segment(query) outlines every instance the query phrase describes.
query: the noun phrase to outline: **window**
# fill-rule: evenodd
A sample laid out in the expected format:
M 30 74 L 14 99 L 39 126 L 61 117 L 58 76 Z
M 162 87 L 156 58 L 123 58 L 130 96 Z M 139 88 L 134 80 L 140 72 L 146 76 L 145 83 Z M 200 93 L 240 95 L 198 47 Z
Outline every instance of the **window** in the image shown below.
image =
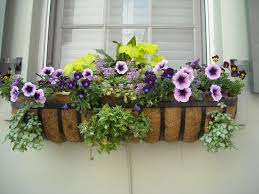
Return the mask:
M 55 19 L 53 24 L 54 34 L 53 42 L 49 48 L 49 63 L 53 63 L 60 67 L 64 67 L 65 64 L 70 63 L 76 58 L 84 55 L 88 52 L 94 52 L 94 48 L 102 48 L 112 55 L 115 47 L 111 40 L 126 42 L 134 35 L 136 36 L 138 41 L 150 41 L 159 45 L 161 54 L 165 55 L 171 65 L 183 66 L 186 62 L 196 58 L 203 58 L 202 41 L 202 16 L 201 12 L 202 4 L 202 0 L 59 0 L 54 2 L 51 9 Z

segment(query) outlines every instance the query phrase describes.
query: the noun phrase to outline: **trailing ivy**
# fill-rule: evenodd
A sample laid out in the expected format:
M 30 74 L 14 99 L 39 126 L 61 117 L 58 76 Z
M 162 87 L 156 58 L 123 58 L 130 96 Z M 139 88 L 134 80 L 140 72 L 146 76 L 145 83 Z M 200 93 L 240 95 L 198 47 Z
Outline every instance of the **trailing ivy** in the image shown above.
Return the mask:
M 99 153 L 105 152 L 109 153 L 113 150 L 116 150 L 119 145 L 120 145 L 121 141 L 127 141 L 134 137 L 143 140 L 146 136 L 149 131 L 149 125 L 150 121 L 145 117 L 144 113 L 142 113 L 135 115 L 129 111 L 123 109 L 121 106 L 111 107 L 107 105 L 104 105 L 102 109 L 97 114 L 93 116 L 90 122 L 85 122 L 79 125 L 80 133 L 83 135 L 84 141 L 87 145 L 93 146 L 97 146 L 97 149 Z
M 212 152 L 217 152 L 221 149 L 230 149 L 234 147 L 232 140 L 233 134 L 236 130 L 240 129 L 240 125 L 237 124 L 227 113 L 223 113 L 217 110 L 210 113 L 209 113 L 211 120 L 208 127 L 209 131 L 208 133 L 204 134 L 204 136 L 200 138 L 201 142 L 206 146 L 207 146 L 207 151 Z
M 5 140 L 9 140 L 13 145 L 13 150 L 19 151 L 22 152 L 26 151 L 29 149 L 39 150 L 42 149 L 43 145 L 43 141 L 41 123 L 38 118 L 34 113 L 28 111 L 31 107 L 31 105 L 30 104 L 26 104 L 20 109 L 18 111 L 15 115 L 13 115 L 11 119 L 11 123 L 9 127 L 10 131 L 8 133 Z

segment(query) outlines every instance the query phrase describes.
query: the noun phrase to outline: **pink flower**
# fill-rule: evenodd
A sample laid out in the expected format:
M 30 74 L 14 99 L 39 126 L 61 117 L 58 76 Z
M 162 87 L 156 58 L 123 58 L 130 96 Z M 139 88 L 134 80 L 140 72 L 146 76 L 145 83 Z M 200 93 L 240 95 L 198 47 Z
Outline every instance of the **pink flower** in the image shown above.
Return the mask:
M 177 101 L 180 102 L 188 102 L 190 97 L 191 97 L 192 93 L 191 89 L 190 88 L 186 88 L 181 90 L 182 89 L 178 89 L 176 88 L 174 92 L 174 96 Z
M 194 73 L 192 68 L 188 67 L 185 67 L 180 70 L 181 71 L 188 74 L 189 76 L 189 78 L 192 82 L 194 79 Z
M 221 87 L 217 85 L 211 85 L 210 89 L 211 95 L 214 101 L 218 101 L 217 102 L 221 100 L 222 96 L 221 89 Z
M 34 98 L 36 102 L 43 104 L 46 102 L 46 96 L 45 98 L 44 93 L 42 89 L 39 89 L 35 91 Z
M 182 71 L 178 71 L 173 77 L 172 80 L 176 88 L 181 90 L 186 88 L 190 87 L 192 81 L 191 80 L 189 74 L 186 73 Z
M 218 65 L 212 64 L 213 65 L 208 65 L 205 70 L 205 73 L 208 78 L 212 80 L 217 80 L 221 75 L 221 69 Z

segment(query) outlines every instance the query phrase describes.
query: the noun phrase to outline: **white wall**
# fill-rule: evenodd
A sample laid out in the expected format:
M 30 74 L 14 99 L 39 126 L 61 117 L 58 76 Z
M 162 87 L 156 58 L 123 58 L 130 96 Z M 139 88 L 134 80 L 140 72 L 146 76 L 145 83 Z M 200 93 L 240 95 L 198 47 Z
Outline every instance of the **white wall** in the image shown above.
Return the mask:
M 236 134 L 235 140 L 238 150 L 227 151 L 214 154 L 207 153 L 205 149 L 199 142 L 192 144 L 177 143 L 169 144 L 163 142 L 151 145 L 149 144 L 142 144 L 130 145 L 129 148 L 132 158 L 132 164 L 133 194 L 219 194 L 259 194 L 259 188 L 258 182 L 259 176 L 259 156 L 256 150 L 259 146 L 258 138 L 259 134 L 258 126 L 259 120 L 258 116 L 259 112 L 259 97 L 246 92 L 241 98 L 239 109 L 238 120 L 248 124 L 242 130 Z M 97 155 L 94 161 L 89 161 L 89 151 L 84 144 L 78 144 L 66 143 L 57 145 L 47 141 L 44 149 L 40 152 L 16 153 L 11 151 L 11 146 L 7 143 L 0 146 L 0 194 L 43 194 L 47 193 L 54 194 L 81 194 L 85 193 L 96 194 L 129 194 L 128 185 L 129 181 L 126 154 L 124 147 L 121 147 L 118 152 L 114 152 L 110 155 Z M 247 47 L 245 30 L 241 35 L 236 35 L 242 30 L 242 25 L 246 25 L 245 22 L 240 26 L 236 25 L 239 21 L 246 21 L 237 17 L 227 15 L 233 7 L 239 7 L 241 11 L 244 0 L 222 0 L 224 7 L 222 18 L 223 24 L 222 30 L 223 42 L 223 55 L 233 58 L 247 59 L 247 54 L 242 53 Z M 0 101 L 0 135 L 2 139 L 7 129 L 8 123 L 3 120 L 8 118 L 9 109 L 9 105 Z M 232 31 L 227 30 L 226 24 L 233 26 Z M 228 43 L 235 42 L 235 46 L 229 46 Z M 240 13 L 234 11 L 233 13 L 240 15 Z M 236 41 L 240 39 L 244 41 Z
M 2 42 L 3 30 L 4 24 L 5 12 L 6 4 L 6 0 L 0 0 L 0 59 L 1 57 L 1 52 Z

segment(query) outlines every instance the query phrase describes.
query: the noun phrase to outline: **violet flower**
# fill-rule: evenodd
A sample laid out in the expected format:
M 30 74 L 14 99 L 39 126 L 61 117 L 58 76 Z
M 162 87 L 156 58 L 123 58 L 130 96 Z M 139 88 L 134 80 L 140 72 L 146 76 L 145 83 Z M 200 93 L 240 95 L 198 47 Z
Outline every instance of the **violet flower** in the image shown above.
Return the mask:
M 19 88 L 17 86 L 13 86 L 10 93 L 11 97 L 11 102 L 16 102 L 18 100 L 19 94 Z
M 133 109 L 134 111 L 139 112 L 142 110 L 140 106 L 136 105 L 135 105 Z
M 183 72 L 183 71 L 179 71 L 173 76 L 172 80 L 176 88 L 180 90 L 190 87 L 191 83 L 190 77 L 189 74 Z
M 71 90 L 76 89 L 74 88 L 78 85 L 75 83 L 78 83 L 74 80 L 68 80 L 66 83 L 66 87 Z
M 139 71 L 135 69 L 132 70 L 127 73 L 127 76 L 129 81 L 133 81 L 138 79 L 140 75 Z
M 161 62 L 156 65 L 153 69 L 154 72 L 156 73 L 161 70 L 165 70 L 168 69 L 168 65 L 167 67 L 168 61 L 166 60 L 162 60 Z
M 208 78 L 212 80 L 217 80 L 221 75 L 221 69 L 218 65 L 212 64 L 213 65 L 208 65 L 205 70 L 205 73 Z
M 189 76 L 189 78 L 192 82 L 194 79 L 194 74 L 193 69 L 188 67 L 185 67 L 180 70 L 181 71 L 188 74 Z
M 82 87 L 87 88 L 90 86 L 90 81 L 88 79 L 84 79 L 82 80 L 81 81 Z
M 146 78 L 145 76 L 144 82 L 146 83 L 151 87 L 153 87 L 155 84 L 157 77 L 155 73 L 151 71 L 147 71 L 145 72 Z
M 178 89 L 176 87 L 174 94 L 175 99 L 179 102 L 188 102 L 192 94 L 192 92 L 190 88 Z
M 200 66 L 199 62 L 200 64 L 200 59 L 197 59 L 195 60 L 190 63 L 190 67 L 194 69 L 198 69 Z
M 161 76 L 162 79 L 166 78 L 171 79 L 172 79 L 173 76 L 175 72 L 174 71 L 172 68 L 167 68 L 169 69 L 164 70 L 163 74 Z
M 217 102 L 221 100 L 222 96 L 221 89 L 221 87 L 217 85 L 211 85 L 210 89 L 211 95 L 214 101 L 218 101 Z
M 138 83 L 136 89 L 137 90 L 135 90 L 138 95 L 142 93 L 143 91 L 143 89 L 145 85 L 144 83 Z
M 28 97 L 33 96 L 34 96 L 34 95 L 36 91 L 36 85 L 35 85 L 30 82 L 26 82 L 28 83 L 25 83 L 23 87 L 22 88 L 22 89 L 24 96 Z
M 46 97 L 44 95 L 44 91 L 41 89 L 39 89 L 35 91 L 34 98 L 37 103 L 39 103 L 44 104 L 46 101 Z
M 144 93 L 148 93 L 150 91 L 151 87 L 148 85 L 147 85 L 142 88 L 142 89 Z
M 120 73 L 121 75 L 126 73 L 128 71 L 128 67 L 126 62 L 122 61 L 117 61 L 115 67 L 115 69 L 119 75 Z
M 56 69 L 52 75 L 53 78 L 61 78 L 59 77 L 63 76 L 64 73 L 62 69 L 57 69 L 57 71 Z
M 49 76 L 53 74 L 54 72 L 54 68 L 52 67 L 45 67 L 41 70 L 41 74 L 47 76 Z
M 115 73 L 114 69 L 111 67 L 107 67 L 109 68 L 102 68 L 102 72 L 104 76 L 105 78 L 106 76 L 106 78 L 114 75 Z
M 74 79 L 77 80 L 81 79 L 83 76 L 84 75 L 80 72 L 75 72 L 74 75 Z
M 85 79 L 92 80 L 93 78 L 93 71 L 90 69 L 88 68 L 83 71 L 83 76 Z

